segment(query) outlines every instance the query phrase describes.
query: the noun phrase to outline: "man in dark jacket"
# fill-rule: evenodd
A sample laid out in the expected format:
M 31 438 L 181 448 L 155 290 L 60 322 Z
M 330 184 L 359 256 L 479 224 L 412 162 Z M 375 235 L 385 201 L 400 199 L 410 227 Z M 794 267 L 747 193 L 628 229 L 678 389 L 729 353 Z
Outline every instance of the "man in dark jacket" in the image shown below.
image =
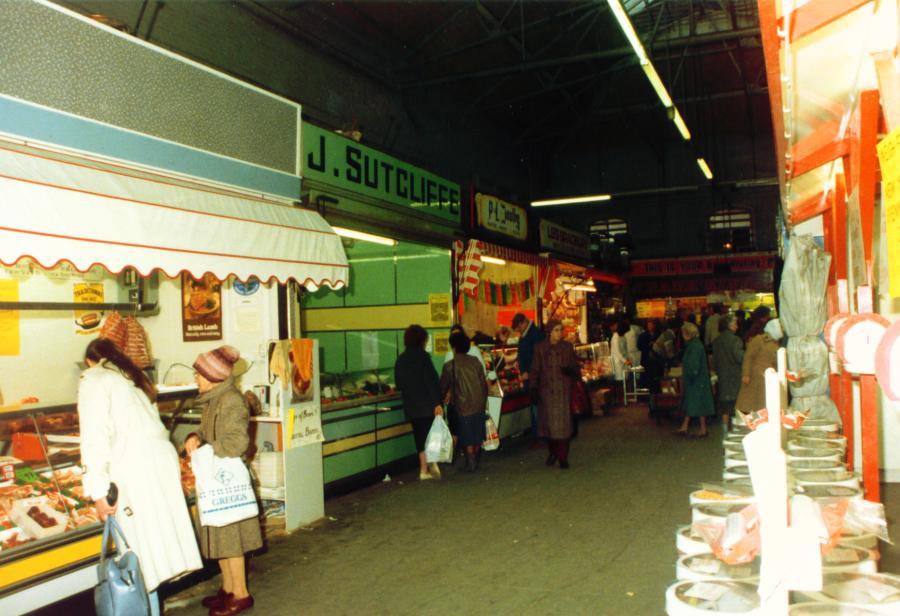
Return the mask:
M 544 339 L 544 333 L 522 313 L 517 313 L 512 320 L 512 327 L 519 335 L 517 360 L 520 374 L 520 380 L 527 392 L 529 388 L 528 378 L 534 352 L 534 348 L 537 343 Z M 537 438 L 538 419 L 536 406 L 533 402 L 530 409 L 531 417 L 532 435 Z M 540 446 L 539 442 L 535 439 L 533 446 Z

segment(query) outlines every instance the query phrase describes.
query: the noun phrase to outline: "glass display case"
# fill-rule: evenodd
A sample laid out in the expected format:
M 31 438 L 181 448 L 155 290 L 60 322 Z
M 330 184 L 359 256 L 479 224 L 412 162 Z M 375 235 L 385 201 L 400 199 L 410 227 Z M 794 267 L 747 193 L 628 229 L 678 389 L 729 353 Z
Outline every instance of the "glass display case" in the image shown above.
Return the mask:
M 607 378 L 612 378 L 613 370 L 612 365 L 612 361 L 608 342 L 604 341 L 575 346 L 576 355 L 581 369 L 582 379 L 588 384 Z
M 497 378 L 495 383 L 491 382 L 490 396 L 510 396 L 524 391 L 524 387 L 520 380 L 520 373 L 518 365 L 518 348 L 514 347 L 490 348 L 482 348 L 482 353 L 487 371 L 496 373 Z
M 93 564 L 99 559 L 101 527 L 92 501 L 84 495 L 81 478 L 78 417 L 74 404 L 25 404 L 0 407 L 0 599 L 41 582 Z M 96 583 L 96 573 L 93 569 L 92 585 Z

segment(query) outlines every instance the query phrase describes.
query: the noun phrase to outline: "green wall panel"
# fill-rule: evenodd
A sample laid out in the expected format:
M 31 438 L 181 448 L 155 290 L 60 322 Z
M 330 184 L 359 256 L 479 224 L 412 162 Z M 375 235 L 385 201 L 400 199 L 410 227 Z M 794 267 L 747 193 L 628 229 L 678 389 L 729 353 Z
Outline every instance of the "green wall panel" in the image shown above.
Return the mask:
M 397 303 L 405 304 L 410 303 L 427 303 L 429 293 L 451 293 L 450 266 L 449 250 L 410 244 L 400 244 L 397 248 Z
M 346 332 L 347 348 L 347 369 L 352 372 L 370 371 L 376 369 L 381 371 L 393 369 L 397 354 L 397 339 L 395 331 L 361 332 Z M 374 335 L 377 340 L 378 357 L 376 366 L 364 362 L 363 353 L 364 341 L 369 335 Z M 365 358 L 369 361 L 374 358 Z
M 327 424 L 323 426 L 323 430 L 324 436 L 327 442 L 359 435 L 374 431 L 375 427 L 374 415 L 370 415 L 353 419 Z
M 405 412 L 401 409 L 397 409 L 392 411 L 380 412 L 377 416 L 377 425 L 378 429 L 381 429 L 406 422 Z
M 303 307 L 316 308 L 321 308 L 344 307 L 344 297 L 347 292 L 346 287 L 338 290 L 332 290 L 324 285 L 314 292 L 304 292 L 301 300 Z
M 376 455 L 376 449 L 375 444 L 365 447 L 323 458 L 323 475 L 325 484 L 339 479 L 372 469 L 375 465 Z
M 394 257 L 394 247 L 375 244 L 368 242 L 358 241 L 346 249 L 347 256 L 351 265 L 350 272 L 350 284 L 345 296 L 345 306 L 378 305 L 390 305 L 396 303 Z
M 319 341 L 320 365 L 320 371 L 326 373 L 335 374 L 347 371 L 345 348 L 345 332 L 318 332 L 309 334 L 310 337 Z
M 378 443 L 378 450 L 377 452 L 378 464 L 382 465 L 400 459 L 416 455 L 414 436 L 411 433 L 406 435 Z

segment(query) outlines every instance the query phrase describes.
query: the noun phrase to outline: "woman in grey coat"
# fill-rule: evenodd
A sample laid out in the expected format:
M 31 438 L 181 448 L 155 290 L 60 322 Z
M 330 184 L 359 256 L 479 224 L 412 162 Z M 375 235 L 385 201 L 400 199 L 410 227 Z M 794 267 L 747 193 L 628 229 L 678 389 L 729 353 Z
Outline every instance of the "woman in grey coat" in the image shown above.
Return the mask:
M 744 350 L 743 342 L 737 335 L 738 322 L 735 314 L 726 314 L 719 319 L 719 334 L 712 343 L 712 357 L 713 367 L 718 377 L 717 388 L 717 411 L 722 417 L 723 423 L 730 429 L 736 400 L 741 387 L 742 365 Z

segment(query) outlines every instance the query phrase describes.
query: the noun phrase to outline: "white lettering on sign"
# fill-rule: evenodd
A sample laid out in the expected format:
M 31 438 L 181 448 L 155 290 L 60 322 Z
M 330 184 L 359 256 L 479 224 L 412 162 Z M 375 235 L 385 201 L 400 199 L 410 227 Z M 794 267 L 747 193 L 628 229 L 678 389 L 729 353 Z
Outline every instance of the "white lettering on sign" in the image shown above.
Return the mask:
M 547 220 L 541 220 L 540 227 L 542 248 L 546 248 L 552 251 L 583 258 L 590 258 L 590 239 L 588 235 L 574 231 Z

